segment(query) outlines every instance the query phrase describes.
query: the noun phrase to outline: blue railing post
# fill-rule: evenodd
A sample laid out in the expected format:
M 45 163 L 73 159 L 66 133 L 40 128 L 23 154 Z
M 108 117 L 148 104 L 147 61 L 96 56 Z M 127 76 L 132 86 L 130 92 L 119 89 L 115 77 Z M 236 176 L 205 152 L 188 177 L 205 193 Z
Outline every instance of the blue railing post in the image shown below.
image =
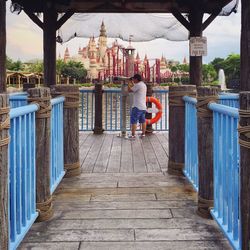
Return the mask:
M 202 217 L 207 218 L 211 218 L 210 209 L 213 205 L 213 115 L 212 111 L 208 109 L 209 102 L 218 100 L 218 95 L 219 89 L 214 87 L 198 87 L 197 90 L 197 101 L 198 133 L 198 151 L 199 173 L 199 180 L 198 203 L 198 214 Z
M 184 164 L 185 156 L 184 157 L 185 149 L 185 108 L 185 104 L 183 98 L 186 94 L 195 97 L 196 95 L 196 86 L 188 85 L 184 85 L 182 86 L 169 86 L 169 118 L 170 116 L 169 123 L 169 154 L 168 173 L 176 175 L 183 175 Z
M 240 215 L 242 226 L 241 224 L 242 240 L 242 250 L 250 250 L 250 189 L 249 191 L 250 183 L 250 125 L 250 91 L 246 92 L 240 92 L 240 108 L 239 112 L 240 116 L 239 129 L 240 158 Z
M 102 115 L 103 97 L 103 84 L 101 83 L 96 83 L 95 86 L 95 123 L 94 128 L 93 130 L 94 134 L 102 134 L 104 130 L 103 131 L 102 119 Z
M 44 221 L 49 219 L 53 216 L 52 201 L 52 197 L 50 191 L 50 138 L 51 134 L 50 133 L 51 129 L 50 127 L 51 105 L 51 97 L 49 88 L 33 88 L 28 90 L 28 102 L 35 102 L 39 104 L 40 108 L 36 115 L 36 196 L 37 208 L 39 211 L 39 216 L 37 221 Z
M 79 94 L 80 94 L 78 86 L 74 85 L 55 85 L 53 95 L 57 96 L 61 95 L 65 97 L 64 108 L 64 115 L 63 119 L 64 123 L 64 130 L 63 128 L 64 133 L 63 138 L 64 136 L 64 168 L 66 172 L 65 177 L 71 177 L 80 175 L 81 171 L 80 167 L 79 150 Z
M 9 197 L 9 191 L 8 187 L 9 183 L 8 155 L 9 133 L 10 120 L 9 115 L 9 100 L 7 94 L 0 94 L 0 160 L 1 158 L 0 165 L 0 185 L 1 183 L 0 190 L 0 249 L 8 250 L 9 246 L 9 213 L 8 209 Z

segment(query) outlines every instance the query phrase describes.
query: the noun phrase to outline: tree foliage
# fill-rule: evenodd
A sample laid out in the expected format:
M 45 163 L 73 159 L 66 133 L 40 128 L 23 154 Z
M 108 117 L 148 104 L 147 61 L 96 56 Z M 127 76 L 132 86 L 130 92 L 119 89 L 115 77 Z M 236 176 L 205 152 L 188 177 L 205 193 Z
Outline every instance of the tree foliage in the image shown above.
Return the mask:
M 87 73 L 87 70 L 86 70 L 81 62 L 70 61 L 66 63 L 63 63 L 59 62 L 60 69 L 61 73 L 64 77 L 69 77 L 74 78 L 79 81 L 86 77 Z
M 20 60 L 14 61 L 8 57 L 6 57 L 6 66 L 7 70 L 16 71 L 22 71 L 24 69 L 24 65 L 23 64 Z
M 217 76 L 217 73 L 213 65 L 211 63 L 209 64 L 203 64 L 202 67 L 203 82 L 206 83 L 210 83 L 216 80 Z

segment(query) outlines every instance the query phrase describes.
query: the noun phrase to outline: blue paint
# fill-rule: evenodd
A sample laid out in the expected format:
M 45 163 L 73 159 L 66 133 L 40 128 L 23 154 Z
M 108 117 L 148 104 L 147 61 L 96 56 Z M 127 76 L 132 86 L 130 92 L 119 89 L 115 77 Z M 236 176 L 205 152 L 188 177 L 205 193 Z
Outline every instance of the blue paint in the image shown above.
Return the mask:
M 10 231 L 9 238 L 10 250 L 16 249 L 36 219 L 38 215 L 36 211 L 35 196 L 34 196 L 36 188 L 35 174 L 36 170 L 35 161 L 29 159 L 35 159 L 35 113 L 38 109 L 37 105 L 33 104 L 25 106 L 11 109 L 10 113 L 11 123 L 10 134 L 11 140 L 9 146 L 9 225 Z
M 212 216 L 216 221 L 234 249 L 241 249 L 240 236 L 240 232 L 241 228 L 239 210 L 239 166 L 239 160 L 240 152 L 239 154 L 238 134 L 237 129 L 239 116 L 238 109 L 219 104 L 212 103 L 214 104 L 209 104 L 209 108 L 213 111 L 213 119 L 214 135 L 213 139 L 214 163 L 214 207 L 211 211 Z
M 238 94 L 228 93 L 223 93 L 225 94 L 221 93 L 223 94 L 219 95 L 219 104 L 222 104 L 230 107 L 239 108 L 239 96 Z
M 28 104 L 27 97 L 27 93 L 25 92 L 18 92 L 16 93 L 11 93 L 9 96 L 10 107 L 13 108 L 15 108 L 27 105 Z
M 122 118 L 121 97 L 121 89 L 105 89 L 103 92 L 104 105 L 103 122 L 104 129 L 107 131 L 121 131 Z M 81 119 L 79 126 L 81 131 L 92 131 L 94 128 L 94 109 L 95 111 L 94 102 L 95 95 L 94 94 L 94 90 L 89 90 L 82 89 L 80 91 L 81 95 L 81 106 L 79 118 Z M 157 123 L 152 125 L 155 131 L 168 131 L 168 120 L 169 116 L 168 97 L 168 90 L 155 90 L 153 95 L 162 101 L 164 101 L 163 106 L 163 112 L 162 119 Z M 129 115 L 127 117 L 127 130 L 130 130 L 129 119 Z M 129 114 L 129 109 L 127 106 L 127 113 Z
M 64 165 L 63 134 L 63 104 L 66 98 L 62 97 L 58 97 L 51 100 L 52 109 L 51 114 L 51 129 L 50 146 L 51 154 L 50 169 L 51 173 L 50 184 L 50 189 L 52 195 L 53 193 L 61 181 L 65 173 L 64 169 Z
M 196 108 L 197 100 L 194 98 L 186 96 L 184 96 L 183 99 L 185 102 L 185 162 L 184 173 L 187 178 L 188 178 L 189 182 L 193 185 L 194 189 L 198 192 L 199 185 L 198 172 L 198 150 L 197 117 L 197 113 Z

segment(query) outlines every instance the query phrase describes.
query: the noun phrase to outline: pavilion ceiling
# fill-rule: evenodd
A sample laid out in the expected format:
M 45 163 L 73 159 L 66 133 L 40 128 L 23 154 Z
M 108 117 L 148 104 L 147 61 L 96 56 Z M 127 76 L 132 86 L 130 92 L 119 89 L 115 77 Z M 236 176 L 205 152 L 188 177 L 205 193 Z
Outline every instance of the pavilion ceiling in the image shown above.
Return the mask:
M 46 7 L 53 6 L 57 12 L 65 12 L 69 10 L 79 13 L 126 13 L 171 13 L 173 9 L 178 9 L 182 13 L 189 13 L 193 9 L 199 9 L 206 13 L 212 13 L 216 12 L 226 5 L 232 1 L 230 0 L 47 0 L 49 1 L 41 0 L 12 0 L 12 3 L 17 3 L 23 8 L 32 12 L 43 12 Z

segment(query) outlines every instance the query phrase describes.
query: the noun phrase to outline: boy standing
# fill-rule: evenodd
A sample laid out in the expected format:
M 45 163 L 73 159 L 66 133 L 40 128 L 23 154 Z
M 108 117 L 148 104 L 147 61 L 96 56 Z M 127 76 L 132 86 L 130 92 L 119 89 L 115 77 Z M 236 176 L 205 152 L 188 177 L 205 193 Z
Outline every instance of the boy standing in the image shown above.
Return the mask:
M 137 126 L 137 122 L 139 121 L 139 122 L 142 126 L 142 132 L 141 137 L 145 137 L 146 127 L 146 121 L 145 117 L 146 111 L 146 96 L 147 88 L 145 84 L 142 80 L 142 78 L 140 74 L 135 74 L 132 79 L 133 79 L 134 86 L 128 88 L 129 92 L 133 92 L 133 102 L 130 121 L 132 130 L 132 135 L 128 138 L 135 139 L 135 134 Z

